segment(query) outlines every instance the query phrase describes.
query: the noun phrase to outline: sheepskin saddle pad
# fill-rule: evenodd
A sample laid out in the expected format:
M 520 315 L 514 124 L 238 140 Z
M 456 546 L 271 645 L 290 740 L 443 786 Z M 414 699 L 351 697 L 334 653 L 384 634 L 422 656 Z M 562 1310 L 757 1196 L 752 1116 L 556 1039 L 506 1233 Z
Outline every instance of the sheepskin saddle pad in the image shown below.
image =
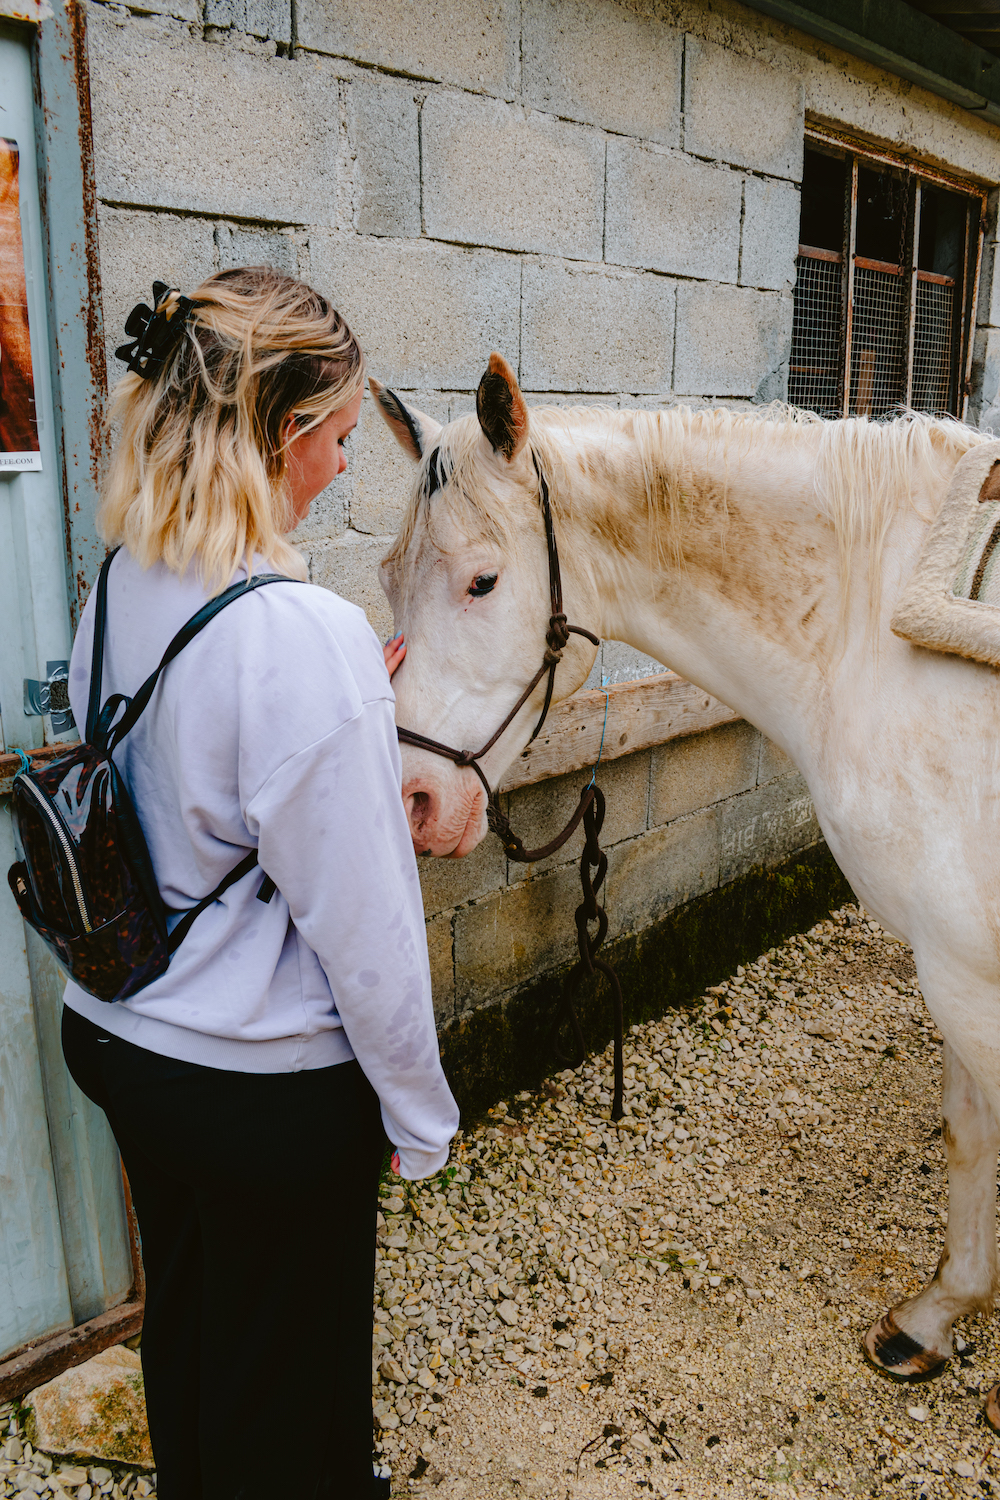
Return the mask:
M 903 592 L 890 624 L 894 634 L 921 646 L 1000 667 L 1000 442 L 991 441 L 973 448 L 959 461 L 943 504 L 927 536 L 913 574 Z

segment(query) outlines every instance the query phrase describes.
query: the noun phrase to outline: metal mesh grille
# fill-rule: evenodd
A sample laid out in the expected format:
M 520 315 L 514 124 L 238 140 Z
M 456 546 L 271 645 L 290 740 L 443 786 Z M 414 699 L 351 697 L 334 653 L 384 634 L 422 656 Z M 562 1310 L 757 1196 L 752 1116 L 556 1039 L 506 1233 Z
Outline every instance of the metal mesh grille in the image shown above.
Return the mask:
M 904 278 L 897 273 L 869 268 L 855 261 L 853 328 L 851 362 L 850 414 L 877 417 L 891 413 L 905 399 L 905 323 Z
M 912 406 L 917 410 L 942 414 L 950 410 L 953 325 L 955 285 L 918 279 L 916 293 L 913 363 Z
M 794 310 L 789 382 L 789 401 L 796 406 L 825 415 L 839 415 L 841 404 L 839 389 L 841 364 L 840 353 L 842 306 L 842 265 L 838 262 L 800 254 L 797 258 L 797 278 L 794 297 Z

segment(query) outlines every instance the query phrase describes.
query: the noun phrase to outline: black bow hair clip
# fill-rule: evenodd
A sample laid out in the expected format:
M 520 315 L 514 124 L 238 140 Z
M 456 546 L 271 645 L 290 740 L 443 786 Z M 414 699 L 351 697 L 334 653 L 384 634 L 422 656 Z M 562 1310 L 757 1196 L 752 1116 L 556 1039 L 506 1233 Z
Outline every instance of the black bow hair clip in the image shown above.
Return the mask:
M 126 320 L 125 332 L 133 340 L 116 348 L 116 358 L 126 363 L 128 370 L 150 380 L 158 376 L 174 353 L 180 342 L 190 314 L 199 304 L 158 280 L 153 283 L 153 309 L 141 302 L 134 307 Z M 171 293 L 178 293 L 171 301 Z

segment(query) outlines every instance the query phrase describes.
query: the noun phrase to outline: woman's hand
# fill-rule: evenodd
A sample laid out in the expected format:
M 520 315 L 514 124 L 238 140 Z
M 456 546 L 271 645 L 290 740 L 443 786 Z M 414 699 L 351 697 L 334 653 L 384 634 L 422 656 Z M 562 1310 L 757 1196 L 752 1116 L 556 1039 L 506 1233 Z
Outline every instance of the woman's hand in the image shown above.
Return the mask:
M 384 658 L 390 679 L 405 657 L 407 647 L 401 631 L 396 636 L 387 641 L 383 647 Z

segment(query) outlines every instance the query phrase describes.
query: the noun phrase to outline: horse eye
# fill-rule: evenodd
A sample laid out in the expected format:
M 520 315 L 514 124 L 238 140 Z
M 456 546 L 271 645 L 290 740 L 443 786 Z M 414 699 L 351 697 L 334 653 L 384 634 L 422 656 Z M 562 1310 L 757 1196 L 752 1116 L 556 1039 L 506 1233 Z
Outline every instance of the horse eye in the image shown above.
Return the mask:
M 496 584 L 498 574 L 489 574 L 477 575 L 468 590 L 469 596 L 480 597 L 489 593 Z

